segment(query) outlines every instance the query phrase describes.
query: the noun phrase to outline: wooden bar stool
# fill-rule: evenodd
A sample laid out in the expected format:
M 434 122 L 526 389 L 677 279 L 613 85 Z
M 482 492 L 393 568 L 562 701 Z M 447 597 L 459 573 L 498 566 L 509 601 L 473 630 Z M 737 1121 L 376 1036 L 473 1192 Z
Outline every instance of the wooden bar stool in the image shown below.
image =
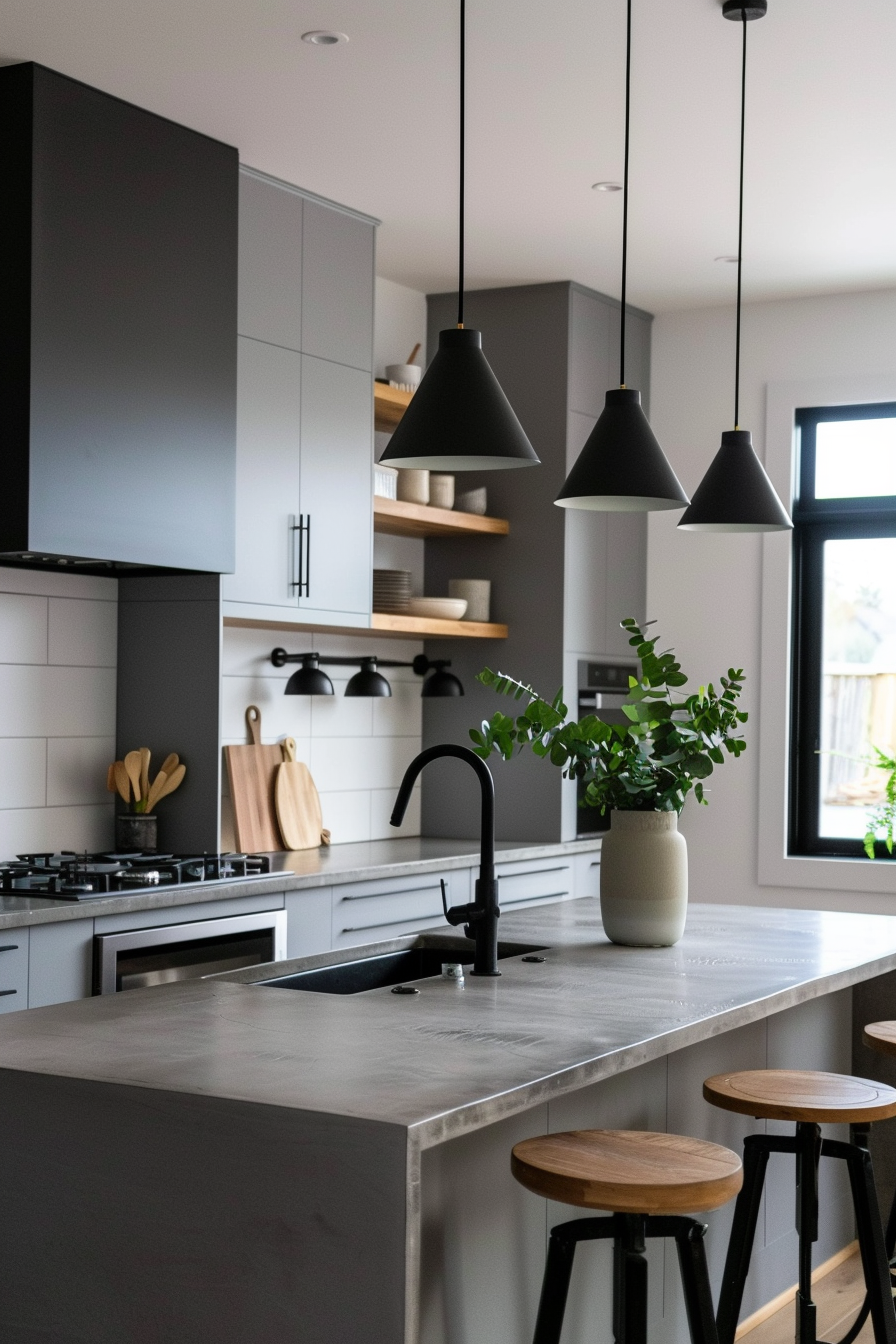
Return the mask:
M 730 1201 L 742 1186 L 742 1163 L 735 1153 L 718 1145 L 678 1135 L 632 1131 L 588 1130 L 545 1135 L 518 1143 L 512 1151 L 511 1172 L 519 1182 L 537 1194 L 569 1205 L 608 1211 L 612 1217 L 576 1219 L 552 1228 L 533 1344 L 559 1344 L 576 1245 L 584 1240 L 613 1239 L 614 1247 L 613 1329 L 617 1344 L 647 1344 L 647 1268 L 645 1238 L 674 1236 L 677 1246 L 692 1344 L 718 1344 L 703 1239 L 707 1226 L 683 1214 L 713 1210 Z
M 896 1021 L 883 1021 L 867 1025 L 863 1031 L 863 1043 L 871 1049 L 885 1055 L 896 1056 Z M 896 1249 L 896 1190 L 894 1192 L 885 1233 L 886 1252 L 890 1266 L 892 1288 L 896 1295 L 896 1266 L 893 1262 Z M 867 1315 L 868 1305 L 867 1300 L 863 1309 Z
M 817 1344 L 816 1308 L 811 1295 L 811 1247 L 818 1237 L 818 1174 L 820 1157 L 839 1158 L 847 1163 L 867 1295 L 867 1308 L 838 1344 L 852 1344 L 870 1310 L 876 1344 L 896 1344 L 896 1319 L 890 1287 L 889 1268 L 868 1146 L 868 1133 L 871 1122 L 896 1115 L 896 1089 L 851 1076 L 810 1071 L 760 1070 L 718 1075 L 704 1082 L 704 1099 L 721 1108 L 758 1118 L 796 1122 L 795 1137 L 756 1135 L 745 1138 L 743 1187 L 737 1201 L 716 1319 L 720 1344 L 733 1344 L 749 1265 L 768 1158 L 774 1152 L 796 1155 L 796 1225 L 799 1241 L 799 1283 L 796 1301 L 796 1344 Z M 821 1123 L 850 1123 L 850 1143 L 821 1138 Z

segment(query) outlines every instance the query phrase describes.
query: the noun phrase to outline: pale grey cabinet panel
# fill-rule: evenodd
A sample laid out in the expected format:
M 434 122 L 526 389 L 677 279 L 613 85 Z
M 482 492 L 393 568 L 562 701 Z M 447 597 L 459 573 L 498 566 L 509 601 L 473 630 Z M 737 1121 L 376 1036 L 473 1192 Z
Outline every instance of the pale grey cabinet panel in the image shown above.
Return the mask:
M 372 553 L 372 393 L 370 375 L 364 371 L 304 355 L 302 362 L 301 454 L 301 510 L 309 526 L 304 560 L 305 594 L 299 599 L 299 607 L 325 613 L 369 614 L 371 607 Z
M 618 385 L 618 320 L 611 330 L 612 306 L 601 299 L 573 288 L 570 297 L 570 334 L 568 380 L 568 410 L 598 417 L 604 408 L 606 391 Z
M 646 581 L 647 513 L 610 513 L 605 515 L 607 535 L 607 560 L 605 589 L 606 637 L 601 651 L 607 654 L 631 657 L 632 653 L 626 632 L 620 628 L 620 621 L 625 617 L 645 620 Z
M 343 885 L 333 888 L 333 947 L 357 946 L 402 936 L 431 928 L 446 928 L 441 903 L 440 874 L 426 874 Z M 466 904 L 471 898 L 470 869 L 460 869 L 444 873 L 449 905 Z
M 302 348 L 305 353 L 372 372 L 374 269 L 374 227 L 372 223 L 308 199 L 304 205 L 302 260 Z
M 30 931 L 30 966 L 28 1007 L 39 1007 L 89 997 L 92 991 L 92 957 L 94 925 L 92 919 L 79 919 L 60 923 L 34 926 Z
M 499 880 L 499 901 L 502 911 L 526 908 L 531 905 L 569 899 L 574 892 L 572 863 L 568 860 L 558 859 L 547 859 L 540 861 L 524 861 L 496 865 L 496 874 Z
M 302 274 L 302 227 L 303 197 L 296 192 L 242 170 L 240 174 L 239 201 L 239 251 L 238 334 L 300 351 L 301 346 Z
M 30 930 L 26 928 L 10 930 L 0 930 L 0 1013 L 16 1011 L 28 1007 L 29 939 Z
M 603 652 L 606 639 L 607 614 L 605 582 L 607 567 L 608 514 L 589 510 L 565 510 L 564 587 L 564 648 L 583 654 Z M 575 461 L 597 419 L 574 412 L 568 412 L 567 455 L 570 466 Z
M 302 357 L 296 353 L 261 341 L 240 337 L 238 343 L 236 573 L 224 577 L 222 592 L 225 600 L 291 608 L 297 607 L 297 534 L 292 529 L 293 517 L 300 513 L 300 469 Z
M 288 893 L 284 901 L 287 914 L 287 958 L 315 955 L 330 950 L 332 941 L 332 892 L 329 887 Z

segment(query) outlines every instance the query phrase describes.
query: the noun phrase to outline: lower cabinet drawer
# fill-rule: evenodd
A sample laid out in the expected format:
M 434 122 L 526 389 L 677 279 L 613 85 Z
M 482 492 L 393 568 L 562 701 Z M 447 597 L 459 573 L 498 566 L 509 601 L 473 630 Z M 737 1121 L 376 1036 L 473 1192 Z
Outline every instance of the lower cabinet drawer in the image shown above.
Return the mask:
M 444 925 L 439 875 L 424 874 L 419 877 L 401 879 L 392 885 L 386 882 L 365 883 L 334 888 L 333 927 L 333 943 L 334 947 L 358 945 L 374 942 Z M 463 904 L 469 900 L 469 873 L 465 870 L 444 874 L 449 904 Z
M 546 860 L 536 866 L 530 863 L 498 864 L 496 869 L 499 880 L 499 900 L 502 911 L 508 911 L 540 902 L 568 899 L 573 893 L 573 876 L 571 863 Z
M 0 1013 L 28 1008 L 28 956 L 29 932 L 27 928 L 8 931 L 0 931 Z

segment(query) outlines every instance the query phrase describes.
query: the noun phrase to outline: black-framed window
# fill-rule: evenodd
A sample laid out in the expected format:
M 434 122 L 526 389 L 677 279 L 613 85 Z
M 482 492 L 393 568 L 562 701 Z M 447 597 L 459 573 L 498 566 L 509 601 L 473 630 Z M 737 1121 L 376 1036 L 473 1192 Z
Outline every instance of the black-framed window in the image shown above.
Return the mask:
M 896 402 L 803 409 L 797 412 L 798 495 L 793 508 L 793 604 L 789 827 L 790 854 L 865 858 L 863 842 L 869 810 L 881 800 L 885 775 L 865 762 L 874 746 L 896 756 Z

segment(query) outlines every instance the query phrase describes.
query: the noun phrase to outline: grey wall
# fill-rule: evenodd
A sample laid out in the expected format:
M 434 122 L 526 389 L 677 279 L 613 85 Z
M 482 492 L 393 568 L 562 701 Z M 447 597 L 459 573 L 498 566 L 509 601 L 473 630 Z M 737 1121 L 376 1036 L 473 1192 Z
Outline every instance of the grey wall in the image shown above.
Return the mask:
M 181 787 L 158 804 L 159 849 L 183 853 L 219 850 L 220 778 L 221 614 L 219 575 L 125 578 L 119 581 L 117 724 L 117 756 L 145 745 L 152 751 L 152 775 L 169 753 L 176 751 L 188 769 Z
M 565 283 L 473 292 L 465 296 L 465 324 L 483 329 L 483 350 L 541 460 L 541 467 L 483 473 L 464 473 L 458 477 L 458 490 L 487 485 L 489 514 L 512 519 L 508 538 L 429 539 L 426 544 L 425 590 L 428 595 L 446 595 L 449 578 L 488 577 L 492 579 L 492 617 L 511 627 L 507 641 L 427 641 L 429 656 L 450 658 L 467 691 L 463 700 L 424 700 L 423 745 L 452 740 L 470 746 L 468 730 L 501 706 L 496 696 L 474 680 L 485 664 L 532 681 L 544 693 L 553 695 L 563 680 L 564 513 L 552 503 L 566 476 L 566 402 L 570 285 Z M 497 833 L 502 839 L 559 840 L 560 801 L 556 783 L 540 761 L 522 759 L 505 766 L 495 757 Z M 423 792 L 423 834 L 464 836 L 478 833 L 478 802 L 469 770 L 458 762 L 441 762 L 427 768 Z M 428 351 L 438 349 L 438 331 L 455 324 L 455 294 L 429 296 Z

